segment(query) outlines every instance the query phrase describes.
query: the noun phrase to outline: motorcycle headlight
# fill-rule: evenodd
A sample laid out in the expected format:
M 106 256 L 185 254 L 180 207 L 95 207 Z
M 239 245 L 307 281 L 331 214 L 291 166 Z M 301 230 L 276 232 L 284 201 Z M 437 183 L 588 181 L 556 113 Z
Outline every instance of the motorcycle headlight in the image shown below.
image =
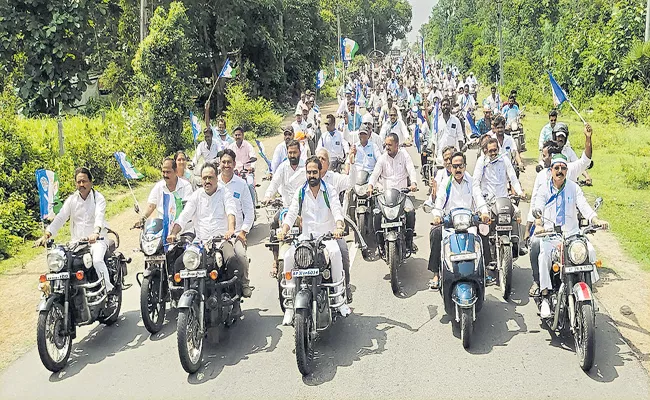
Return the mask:
M 368 188 L 368 184 L 363 184 L 365 185 L 355 185 L 354 189 L 357 196 L 363 196 L 367 195 Z
M 149 238 L 143 237 L 141 243 L 141 247 L 144 254 L 148 256 L 153 255 L 158 249 L 160 243 L 160 239 L 158 238 Z
M 198 268 L 200 264 L 200 252 L 199 248 L 195 246 L 191 246 L 186 249 L 183 256 L 182 260 L 184 265 L 187 270 L 194 270 Z
M 395 206 L 397 207 L 385 207 L 384 210 L 386 218 L 391 221 L 397 219 L 397 218 L 399 214 L 399 206 Z
M 586 262 L 588 256 L 588 252 L 586 244 L 582 240 L 577 240 L 572 242 L 569 246 L 568 251 L 569 258 L 571 262 L 575 265 L 580 265 Z
M 498 217 L 498 224 L 510 224 L 511 222 L 511 216 L 508 214 L 499 214 Z
M 65 264 L 65 253 L 60 249 L 55 249 L 50 252 L 47 256 L 47 262 L 50 272 L 57 273 L 62 270 Z
M 299 246 L 296 250 L 294 257 L 295 263 L 298 268 L 308 268 L 313 265 L 313 261 L 314 261 L 312 249 L 306 246 Z
M 218 268 L 221 268 L 223 265 L 224 260 L 223 259 L 223 254 L 220 252 L 216 252 L 215 257 L 215 262 Z
M 462 231 L 466 231 L 471 225 L 471 214 L 467 213 L 460 213 L 453 215 L 452 220 L 452 222 L 455 230 Z
M 93 265 L 92 256 L 90 253 L 85 253 L 82 258 L 84 265 L 84 266 L 86 269 L 90 269 Z

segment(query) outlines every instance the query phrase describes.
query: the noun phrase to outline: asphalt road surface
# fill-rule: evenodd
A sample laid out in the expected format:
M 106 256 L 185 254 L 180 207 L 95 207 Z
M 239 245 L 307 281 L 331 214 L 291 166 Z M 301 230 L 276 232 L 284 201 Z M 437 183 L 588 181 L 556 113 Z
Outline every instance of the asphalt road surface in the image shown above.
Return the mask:
M 390 289 L 387 266 L 383 261 L 365 262 L 349 241 L 355 256 L 351 273 L 354 290 L 353 314 L 333 325 L 317 342 L 317 363 L 314 375 L 303 378 L 296 368 L 293 327 L 281 327 L 282 315 L 277 301 L 275 281 L 268 277 L 272 254 L 264 246 L 268 231 L 264 212 L 260 209 L 259 224 L 250 235 L 251 280 L 256 289 L 252 298 L 243 302 L 244 318 L 229 330 L 223 330 L 218 343 L 209 343 L 204 352 L 204 365 L 197 374 L 187 375 L 180 365 L 176 343 L 176 311 L 169 312 L 165 326 L 159 334 L 151 336 L 142 325 L 139 308 L 139 291 L 134 273 L 142 270 L 142 256 L 136 253 L 127 280 L 135 286 L 126 292 L 119 322 L 110 327 L 94 325 L 79 329 L 68 365 L 61 373 L 52 374 L 43 367 L 35 348 L 8 367 L 0 376 L 0 398 L 107 398 L 184 398 L 201 397 L 240 398 L 541 398 L 553 397 L 578 398 L 647 399 L 649 389 L 649 377 L 624 341 L 607 315 L 597 313 L 596 352 L 595 365 L 589 374 L 580 369 L 571 337 L 556 337 L 539 322 L 536 306 L 527 296 L 531 281 L 531 271 L 527 256 L 516 261 L 511 301 L 502 300 L 498 287 L 488 287 L 485 308 L 478 314 L 470 350 L 464 350 L 459 338 L 453 335 L 450 319 L 445 313 L 440 294 L 426 288 L 431 275 L 427 269 L 429 217 L 420 207 L 417 211 L 416 241 L 420 251 L 402 267 L 400 274 L 403 296 L 397 298 Z M 427 195 L 422 189 L 415 196 L 418 208 Z M 128 253 L 139 245 L 135 241 L 121 246 Z M 266 183 L 257 191 L 262 196 Z M 467 159 L 475 160 L 471 151 Z M 528 204 L 522 203 L 526 213 Z

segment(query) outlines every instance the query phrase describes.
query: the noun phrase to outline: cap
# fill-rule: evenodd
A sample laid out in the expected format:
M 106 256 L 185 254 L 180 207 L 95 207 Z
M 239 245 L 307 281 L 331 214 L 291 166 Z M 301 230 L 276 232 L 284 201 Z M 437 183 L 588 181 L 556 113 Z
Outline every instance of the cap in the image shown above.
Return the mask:
M 302 113 L 301 109 L 297 109 L 294 115 L 302 115 Z
M 368 113 L 364 114 L 364 115 L 362 119 L 362 123 L 364 124 L 367 123 L 371 123 L 372 125 L 373 121 L 374 123 L 372 115 Z
M 484 104 L 483 110 L 484 112 L 491 111 L 491 109 L 489 105 L 487 103 L 485 106 Z
M 568 164 L 568 162 L 567 158 L 564 154 L 558 153 L 552 156 L 551 162 L 551 166 L 552 166 L 559 163 L 566 165 Z
M 283 133 L 288 133 L 286 132 L 293 134 L 294 130 L 293 132 L 293 127 L 290 125 L 283 128 Z
M 553 128 L 552 132 L 557 136 L 563 135 L 562 136 L 568 137 L 569 131 L 568 132 L 568 127 L 565 123 L 561 122 L 557 122 Z
M 363 133 L 368 135 L 369 133 L 368 129 L 364 126 L 362 125 L 358 132 L 359 134 Z

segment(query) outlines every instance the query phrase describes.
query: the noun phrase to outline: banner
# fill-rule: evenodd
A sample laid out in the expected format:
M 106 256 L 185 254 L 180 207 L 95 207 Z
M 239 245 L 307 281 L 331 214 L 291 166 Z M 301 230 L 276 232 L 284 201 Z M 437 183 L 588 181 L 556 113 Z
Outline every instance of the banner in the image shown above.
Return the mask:
M 115 152 L 114 154 L 121 169 L 123 174 L 127 180 L 130 179 L 139 179 L 145 176 L 141 173 L 133 166 L 131 161 L 129 160 L 124 152 Z
M 342 57 L 343 61 L 351 61 L 354 57 L 359 48 L 358 44 L 354 40 L 347 38 L 341 38 L 341 49 Z
M 40 215 L 42 220 L 52 220 L 62 207 L 62 203 L 59 197 L 59 185 L 58 174 L 52 171 L 43 169 L 39 169 L 35 173 L 39 196 L 39 201 Z

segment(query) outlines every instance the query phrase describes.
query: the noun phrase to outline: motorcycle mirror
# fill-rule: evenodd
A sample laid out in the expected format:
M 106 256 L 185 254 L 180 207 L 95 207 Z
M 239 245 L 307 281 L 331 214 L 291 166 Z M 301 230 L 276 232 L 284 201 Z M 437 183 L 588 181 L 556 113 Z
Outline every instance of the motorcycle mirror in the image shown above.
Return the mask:
M 422 207 L 425 213 L 431 213 L 433 209 L 433 207 L 431 205 L 427 204 L 423 204 L 423 206 Z
M 594 204 L 594 210 L 597 211 L 602 205 L 604 201 L 602 197 L 597 197 Z
M 139 214 L 140 210 L 138 204 L 135 204 L 134 206 L 134 210 L 136 214 Z
M 543 166 L 538 164 L 536 167 L 536 172 L 539 173 L 543 168 Z
M 538 219 L 542 217 L 542 211 L 539 209 L 534 209 L 532 213 L 533 213 L 534 218 Z

